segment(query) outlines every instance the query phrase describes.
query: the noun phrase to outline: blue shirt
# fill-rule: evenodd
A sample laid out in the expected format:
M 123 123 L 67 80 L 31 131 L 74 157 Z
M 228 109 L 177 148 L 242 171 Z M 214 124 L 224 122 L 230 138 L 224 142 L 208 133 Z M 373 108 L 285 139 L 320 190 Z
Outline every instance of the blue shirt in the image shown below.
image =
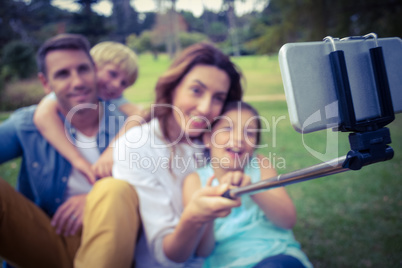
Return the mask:
M 59 206 L 64 202 L 63 198 L 67 183 L 72 167 L 70 163 L 61 155 L 56 150 L 40 133 L 33 122 L 33 116 L 36 109 L 36 105 L 19 109 L 0 125 L 0 164 L 17 157 L 22 156 L 22 160 L 16 189 L 42 209 L 45 213 L 51 217 L 56 211 Z M 122 126 L 123 126 L 125 118 L 118 110 L 108 109 L 109 103 L 105 102 L 102 116 L 97 137 L 97 143 L 99 151 L 103 152 Z M 76 131 L 74 127 L 67 123 L 65 125 L 66 130 L 74 139 Z
M 129 103 L 130 103 L 127 99 L 122 96 L 119 97 L 114 99 L 111 99 L 109 100 L 110 104 L 114 104 L 118 109 L 123 105 Z
M 292 256 L 301 261 L 306 268 L 312 267 L 307 257 L 300 249 L 300 245 L 295 239 L 291 230 L 286 230 L 275 225 L 268 219 L 260 208 L 252 199 L 249 195 L 243 195 L 241 198 L 242 203 L 240 207 L 233 208 L 227 217 L 215 219 L 214 224 L 215 247 L 211 255 L 206 258 L 203 267 L 206 268 L 212 267 L 217 268 L 235 267 L 248 268 L 252 267 L 262 260 L 268 257 L 280 254 L 284 254 Z M 253 157 L 245 168 L 244 173 L 250 176 L 252 183 L 259 182 L 261 176 L 258 158 Z M 205 187 L 207 180 L 215 173 L 210 164 L 198 169 L 197 170 L 202 186 Z M 214 179 L 212 186 L 218 185 L 218 181 Z

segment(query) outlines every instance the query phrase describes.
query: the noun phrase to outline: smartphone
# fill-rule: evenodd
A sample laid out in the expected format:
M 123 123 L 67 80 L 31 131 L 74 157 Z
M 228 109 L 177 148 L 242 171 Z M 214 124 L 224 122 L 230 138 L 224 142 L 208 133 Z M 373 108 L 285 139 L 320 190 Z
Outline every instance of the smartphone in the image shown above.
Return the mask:
M 402 39 L 397 37 L 373 39 L 355 38 L 344 40 L 335 39 L 334 43 L 328 42 L 305 42 L 284 44 L 279 52 L 279 62 L 290 119 L 292 125 L 297 132 L 307 133 L 325 129 L 339 127 L 340 121 L 338 107 L 338 102 L 333 75 L 331 69 L 329 54 L 335 49 L 344 51 L 346 65 L 356 118 L 357 121 L 378 117 L 380 112 L 374 75 L 372 68 L 369 49 L 378 46 L 382 47 L 394 111 L 396 113 L 402 112 Z

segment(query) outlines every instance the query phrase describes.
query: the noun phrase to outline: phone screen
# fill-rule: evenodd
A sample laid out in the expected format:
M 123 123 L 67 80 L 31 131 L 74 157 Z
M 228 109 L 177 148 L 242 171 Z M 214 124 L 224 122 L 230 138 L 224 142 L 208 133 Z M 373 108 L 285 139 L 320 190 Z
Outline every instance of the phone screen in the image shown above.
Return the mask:
M 331 42 L 316 42 L 288 43 L 279 50 L 279 61 L 291 124 L 298 132 L 307 133 L 339 126 L 340 122 L 338 107 L 338 101 L 330 61 L 329 54 L 335 50 Z M 335 41 L 335 49 L 344 51 L 346 65 L 356 117 L 358 121 L 377 117 L 381 114 L 377 96 L 375 79 L 371 63 L 369 49 L 376 47 L 375 39 L 352 39 L 344 41 Z M 378 46 L 382 47 L 392 100 L 395 113 L 402 113 L 402 40 L 396 37 L 391 38 L 378 38 Z

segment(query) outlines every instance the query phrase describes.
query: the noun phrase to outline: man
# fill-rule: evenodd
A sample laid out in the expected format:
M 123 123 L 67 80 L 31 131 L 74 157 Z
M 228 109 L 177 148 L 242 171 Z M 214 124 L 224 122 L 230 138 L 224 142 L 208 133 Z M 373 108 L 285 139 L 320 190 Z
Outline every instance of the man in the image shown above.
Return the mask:
M 108 205 L 95 209 L 93 204 L 83 221 L 87 195 L 92 187 L 84 176 L 76 170 L 45 140 L 33 123 L 33 116 L 36 106 L 31 106 L 17 111 L 0 126 L 0 164 L 16 157 L 22 156 L 21 168 L 18 181 L 17 191 L 0 178 L 0 256 L 10 264 L 20 267 L 72 267 L 76 253 L 82 240 L 86 242 L 81 247 L 77 266 L 88 267 L 116 267 L 129 266 L 133 255 L 139 222 L 138 213 L 130 213 L 131 217 L 126 217 L 127 210 L 137 210 L 138 200 L 134 189 L 125 182 L 110 184 L 117 189 L 110 191 L 121 198 L 112 198 Z M 87 160 L 94 162 L 118 131 L 121 121 L 114 109 L 108 109 L 108 103 L 99 103 L 96 85 L 96 69 L 89 52 L 89 43 L 82 35 L 64 34 L 50 39 L 43 44 L 38 52 L 39 79 L 47 92 L 54 92 L 58 103 L 58 108 L 67 133 Z M 106 179 L 99 187 L 103 187 L 95 193 L 101 195 L 109 190 Z M 107 235 L 102 228 L 108 228 Z

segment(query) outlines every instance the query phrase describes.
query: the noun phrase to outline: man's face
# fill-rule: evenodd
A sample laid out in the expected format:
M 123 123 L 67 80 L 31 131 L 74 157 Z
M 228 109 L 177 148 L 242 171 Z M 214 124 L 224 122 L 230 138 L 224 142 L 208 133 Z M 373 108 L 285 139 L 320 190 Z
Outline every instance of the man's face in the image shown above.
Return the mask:
M 96 72 L 96 71 L 94 66 L 85 52 L 81 50 L 76 50 L 66 49 L 64 50 L 57 50 L 48 52 L 45 60 L 47 71 L 47 77 L 40 73 L 39 77 L 46 91 L 49 92 L 54 91 L 57 97 L 59 106 L 62 112 L 66 114 L 74 107 L 80 104 L 89 103 L 97 103 Z

